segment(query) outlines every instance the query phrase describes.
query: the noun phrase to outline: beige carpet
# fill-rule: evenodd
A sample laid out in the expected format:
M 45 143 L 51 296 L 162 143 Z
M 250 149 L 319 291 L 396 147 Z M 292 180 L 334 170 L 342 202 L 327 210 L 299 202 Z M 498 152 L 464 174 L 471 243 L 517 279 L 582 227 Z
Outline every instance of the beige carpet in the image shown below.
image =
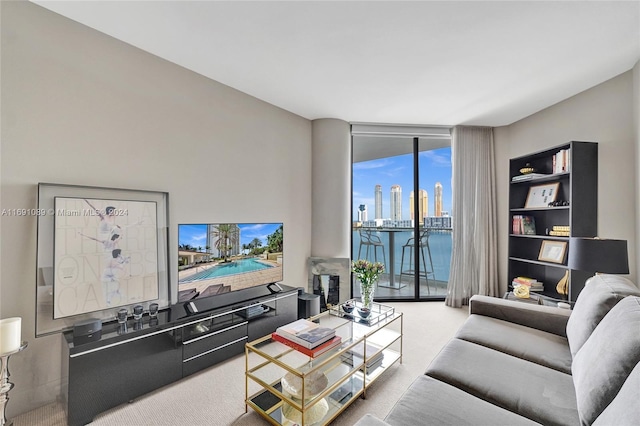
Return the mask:
M 239 426 L 268 425 L 269 424 L 251 410 L 245 415 L 244 355 L 241 355 L 146 395 L 131 403 L 122 405 L 97 416 L 92 425 L 137 425 L 169 425 L 184 424 L 188 425 Z M 409 303 L 389 303 L 404 314 L 404 337 L 403 364 L 397 364 L 379 378 L 367 391 L 367 398 L 357 400 L 331 424 L 336 426 L 351 425 L 366 413 L 372 413 L 383 419 L 403 393 L 417 376 L 423 373 L 429 363 L 452 336 L 468 315 L 468 308 L 457 309 L 446 307 L 443 302 Z M 54 403 L 14 418 L 14 426 L 62 426 L 67 423 L 62 404 Z

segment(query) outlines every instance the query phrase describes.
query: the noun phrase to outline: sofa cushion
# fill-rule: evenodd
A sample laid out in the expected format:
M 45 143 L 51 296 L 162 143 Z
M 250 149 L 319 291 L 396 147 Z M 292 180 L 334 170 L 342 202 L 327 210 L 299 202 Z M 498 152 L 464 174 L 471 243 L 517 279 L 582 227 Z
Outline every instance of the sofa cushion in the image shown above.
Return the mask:
M 640 290 L 629 280 L 618 275 L 598 274 L 588 279 L 583 289 L 580 293 L 567 324 L 567 336 L 572 355 L 575 356 L 578 351 L 587 340 L 595 328 L 602 319 L 620 300 L 629 295 L 640 296 Z
M 571 375 L 572 357 L 569 348 L 567 339 L 558 335 L 513 323 L 479 315 L 471 315 L 458 331 L 455 337 L 464 340 L 475 343 L 530 361 L 552 368 Z
M 420 425 L 449 425 L 453 426 L 498 425 L 534 425 L 539 424 L 530 420 L 471 395 L 457 388 L 428 376 L 420 376 L 412 384 L 386 417 L 385 422 L 393 426 Z
M 473 343 L 454 338 L 439 353 L 426 371 L 427 375 L 447 383 L 486 401 L 545 425 L 575 425 L 579 423 L 574 385 L 570 375 Z
M 612 425 L 621 426 L 636 426 L 640 418 L 640 404 L 638 401 L 638 394 L 640 391 L 640 362 L 635 367 L 624 383 L 619 392 L 610 404 L 605 409 L 599 417 L 594 421 L 593 426 L 608 426 Z
M 494 318 L 529 327 L 566 337 L 566 333 L 567 323 L 572 311 L 554 306 L 535 305 L 514 300 L 509 300 L 495 297 L 479 295 L 473 295 L 469 300 L 469 310 L 470 314 L 476 314 Z
M 629 374 L 640 361 L 640 297 L 629 296 L 620 301 L 602 320 L 576 355 L 572 367 L 573 379 L 576 392 L 577 405 L 580 417 L 584 424 L 591 424 L 603 411 L 617 395 Z

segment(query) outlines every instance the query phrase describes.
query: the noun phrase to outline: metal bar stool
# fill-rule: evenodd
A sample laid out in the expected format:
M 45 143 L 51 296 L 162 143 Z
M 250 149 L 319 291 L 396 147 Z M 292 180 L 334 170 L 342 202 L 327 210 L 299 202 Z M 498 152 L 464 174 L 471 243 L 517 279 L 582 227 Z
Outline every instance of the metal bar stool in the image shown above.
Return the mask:
M 386 267 L 386 257 L 384 244 L 378 235 L 374 235 L 372 231 L 368 229 L 359 228 L 360 242 L 358 254 L 358 258 L 361 259 L 361 253 L 363 246 L 366 246 L 365 255 L 365 259 L 369 260 L 369 250 L 372 249 L 373 250 L 374 262 L 378 262 L 377 255 L 378 248 L 382 248 L 382 259 L 381 263 Z
M 420 259 L 423 261 L 420 269 L 419 276 L 426 279 L 428 295 L 430 291 L 429 275 L 434 282 L 434 288 L 435 286 L 435 274 L 433 268 L 433 263 L 429 243 L 430 230 L 426 229 L 421 231 L 418 243 L 418 247 L 420 251 Z M 400 283 L 401 285 L 403 275 L 410 275 L 415 276 L 416 271 L 412 267 L 414 259 L 413 250 L 415 245 L 414 242 L 414 237 L 410 237 L 403 246 L 402 251 L 400 274 Z M 407 270 L 404 269 L 405 252 L 409 248 L 409 265 Z M 427 268 L 427 256 L 428 260 L 429 268 Z M 425 248 L 427 254 L 425 257 Z

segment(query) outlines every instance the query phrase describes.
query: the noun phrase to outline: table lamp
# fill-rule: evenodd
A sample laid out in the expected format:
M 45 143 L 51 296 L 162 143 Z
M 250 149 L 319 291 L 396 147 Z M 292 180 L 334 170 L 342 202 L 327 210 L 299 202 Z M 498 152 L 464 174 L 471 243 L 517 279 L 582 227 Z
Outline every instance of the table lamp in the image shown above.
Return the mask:
M 21 336 L 21 317 L 11 317 L 13 318 L 0 319 L 0 425 L 5 426 L 10 426 L 13 422 L 6 419 L 6 409 L 9 398 L 8 394 L 15 384 L 9 382 L 9 375 L 8 364 L 10 356 L 23 350 L 27 347 L 27 343 L 22 341 Z
M 622 240 L 580 237 L 570 237 L 569 252 L 567 264 L 570 269 L 584 271 L 586 272 L 616 274 L 629 274 L 627 246 L 627 240 Z

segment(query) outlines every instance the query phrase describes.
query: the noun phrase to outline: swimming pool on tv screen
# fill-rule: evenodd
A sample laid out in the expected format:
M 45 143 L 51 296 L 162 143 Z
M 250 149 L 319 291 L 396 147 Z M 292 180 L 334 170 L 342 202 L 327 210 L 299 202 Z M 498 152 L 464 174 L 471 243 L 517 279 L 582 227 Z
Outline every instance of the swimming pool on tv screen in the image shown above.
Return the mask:
M 208 269 L 185 278 L 179 281 L 181 283 L 185 283 L 203 280 L 219 278 L 221 277 L 259 271 L 274 267 L 272 266 L 261 262 L 255 258 L 248 258 L 225 263 L 221 263 Z

